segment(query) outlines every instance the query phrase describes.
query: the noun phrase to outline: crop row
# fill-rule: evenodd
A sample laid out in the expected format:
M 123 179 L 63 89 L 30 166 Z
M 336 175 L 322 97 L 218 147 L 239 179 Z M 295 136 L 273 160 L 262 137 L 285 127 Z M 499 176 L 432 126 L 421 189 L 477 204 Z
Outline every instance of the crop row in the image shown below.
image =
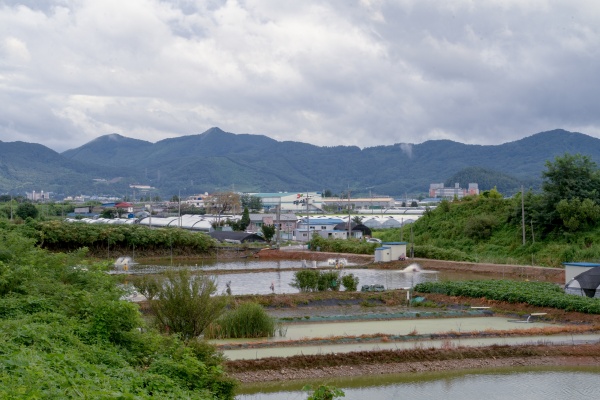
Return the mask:
M 415 286 L 414 291 L 424 293 L 436 293 L 454 296 L 461 296 L 477 298 L 486 298 L 492 300 L 504 301 L 512 303 L 525 303 L 540 307 L 550 307 L 570 311 L 574 311 L 592 314 L 600 314 L 600 299 L 567 294 L 556 284 L 541 282 L 527 282 L 504 280 L 473 280 L 469 281 L 461 281 L 431 282 L 421 283 Z

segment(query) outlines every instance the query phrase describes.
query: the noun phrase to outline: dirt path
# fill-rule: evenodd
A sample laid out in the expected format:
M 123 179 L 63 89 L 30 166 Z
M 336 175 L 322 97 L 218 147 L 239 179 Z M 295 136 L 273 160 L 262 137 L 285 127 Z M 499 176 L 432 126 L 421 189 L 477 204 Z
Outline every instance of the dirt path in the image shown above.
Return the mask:
M 360 352 L 343 355 L 297 356 L 288 358 L 227 362 L 226 367 L 230 375 L 243 383 L 326 378 L 389 374 L 394 373 L 416 373 L 451 370 L 533 366 L 600 366 L 600 344 L 593 345 L 563 346 L 521 346 L 517 347 L 499 346 L 488 348 L 458 348 L 442 350 L 424 349 L 405 351 Z

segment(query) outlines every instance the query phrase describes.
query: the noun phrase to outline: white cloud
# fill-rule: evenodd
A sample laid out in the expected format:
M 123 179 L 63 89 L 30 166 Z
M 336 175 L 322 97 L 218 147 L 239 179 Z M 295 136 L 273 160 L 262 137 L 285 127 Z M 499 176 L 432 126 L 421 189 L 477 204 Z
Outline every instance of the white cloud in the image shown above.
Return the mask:
M 322 145 L 357 145 L 361 147 L 444 138 L 470 143 L 494 144 L 519 138 L 542 130 L 558 128 L 573 129 L 597 136 L 600 128 L 597 100 L 600 47 L 600 3 L 592 1 L 505 0 L 441 2 L 424 0 L 343 0 L 315 1 L 217 0 L 198 2 L 189 0 L 19 1 L 0 2 L 0 136 L 4 141 L 19 140 L 38 142 L 60 151 L 79 146 L 103 134 L 113 133 L 153 141 L 169 137 L 199 133 L 215 125 L 235 133 L 265 134 L 278 140 L 297 140 Z

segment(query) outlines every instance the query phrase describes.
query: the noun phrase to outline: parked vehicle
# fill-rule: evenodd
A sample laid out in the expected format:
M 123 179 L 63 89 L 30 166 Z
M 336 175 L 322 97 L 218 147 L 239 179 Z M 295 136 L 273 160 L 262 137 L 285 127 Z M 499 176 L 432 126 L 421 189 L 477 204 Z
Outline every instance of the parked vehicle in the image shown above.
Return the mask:
M 361 291 L 364 292 L 380 292 L 385 291 L 385 289 L 383 285 L 379 284 L 374 284 L 370 285 L 364 285 L 361 287 Z

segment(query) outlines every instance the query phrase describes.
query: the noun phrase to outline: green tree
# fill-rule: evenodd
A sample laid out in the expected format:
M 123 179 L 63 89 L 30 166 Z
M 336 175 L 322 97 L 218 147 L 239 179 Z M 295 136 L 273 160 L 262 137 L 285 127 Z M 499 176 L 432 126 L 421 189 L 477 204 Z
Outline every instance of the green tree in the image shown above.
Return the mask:
M 267 242 L 271 242 L 272 239 L 275 234 L 276 230 L 274 225 L 263 224 L 261 228 L 261 231 L 264 237 Z
M 247 193 L 243 194 L 242 194 L 240 199 L 242 207 L 247 208 L 255 212 L 262 210 L 263 206 L 261 198 L 257 196 L 253 196 Z
M 595 226 L 600 221 L 600 206 L 590 199 L 585 199 L 582 201 L 578 198 L 570 200 L 562 200 L 557 204 L 556 209 L 563 222 L 565 228 L 570 231 L 575 231 L 589 228 Z
M 30 202 L 20 203 L 16 210 L 15 214 L 19 217 L 25 220 L 29 217 L 34 219 L 38 217 L 39 212 L 36 206 Z
M 116 211 L 114 208 L 106 208 L 100 213 L 100 217 L 102 218 L 111 219 L 115 217 Z
M 533 212 L 536 219 L 536 223 L 545 233 L 566 228 L 572 230 L 576 228 L 575 220 L 569 217 L 568 227 L 564 225 L 564 221 L 557 207 L 563 200 L 579 208 L 576 204 L 571 201 L 577 198 L 581 201 L 588 199 L 593 203 L 586 203 L 586 207 L 596 204 L 600 204 L 600 172 L 596 164 L 587 156 L 566 154 L 561 157 L 557 156 L 553 162 L 546 162 L 546 169 L 543 173 L 542 198 Z M 567 208 L 573 209 L 573 207 L 566 207 L 564 202 L 561 207 L 564 217 Z
M 244 210 L 238 226 L 240 231 L 245 231 L 250 224 L 250 219 L 248 207 L 244 207 Z

